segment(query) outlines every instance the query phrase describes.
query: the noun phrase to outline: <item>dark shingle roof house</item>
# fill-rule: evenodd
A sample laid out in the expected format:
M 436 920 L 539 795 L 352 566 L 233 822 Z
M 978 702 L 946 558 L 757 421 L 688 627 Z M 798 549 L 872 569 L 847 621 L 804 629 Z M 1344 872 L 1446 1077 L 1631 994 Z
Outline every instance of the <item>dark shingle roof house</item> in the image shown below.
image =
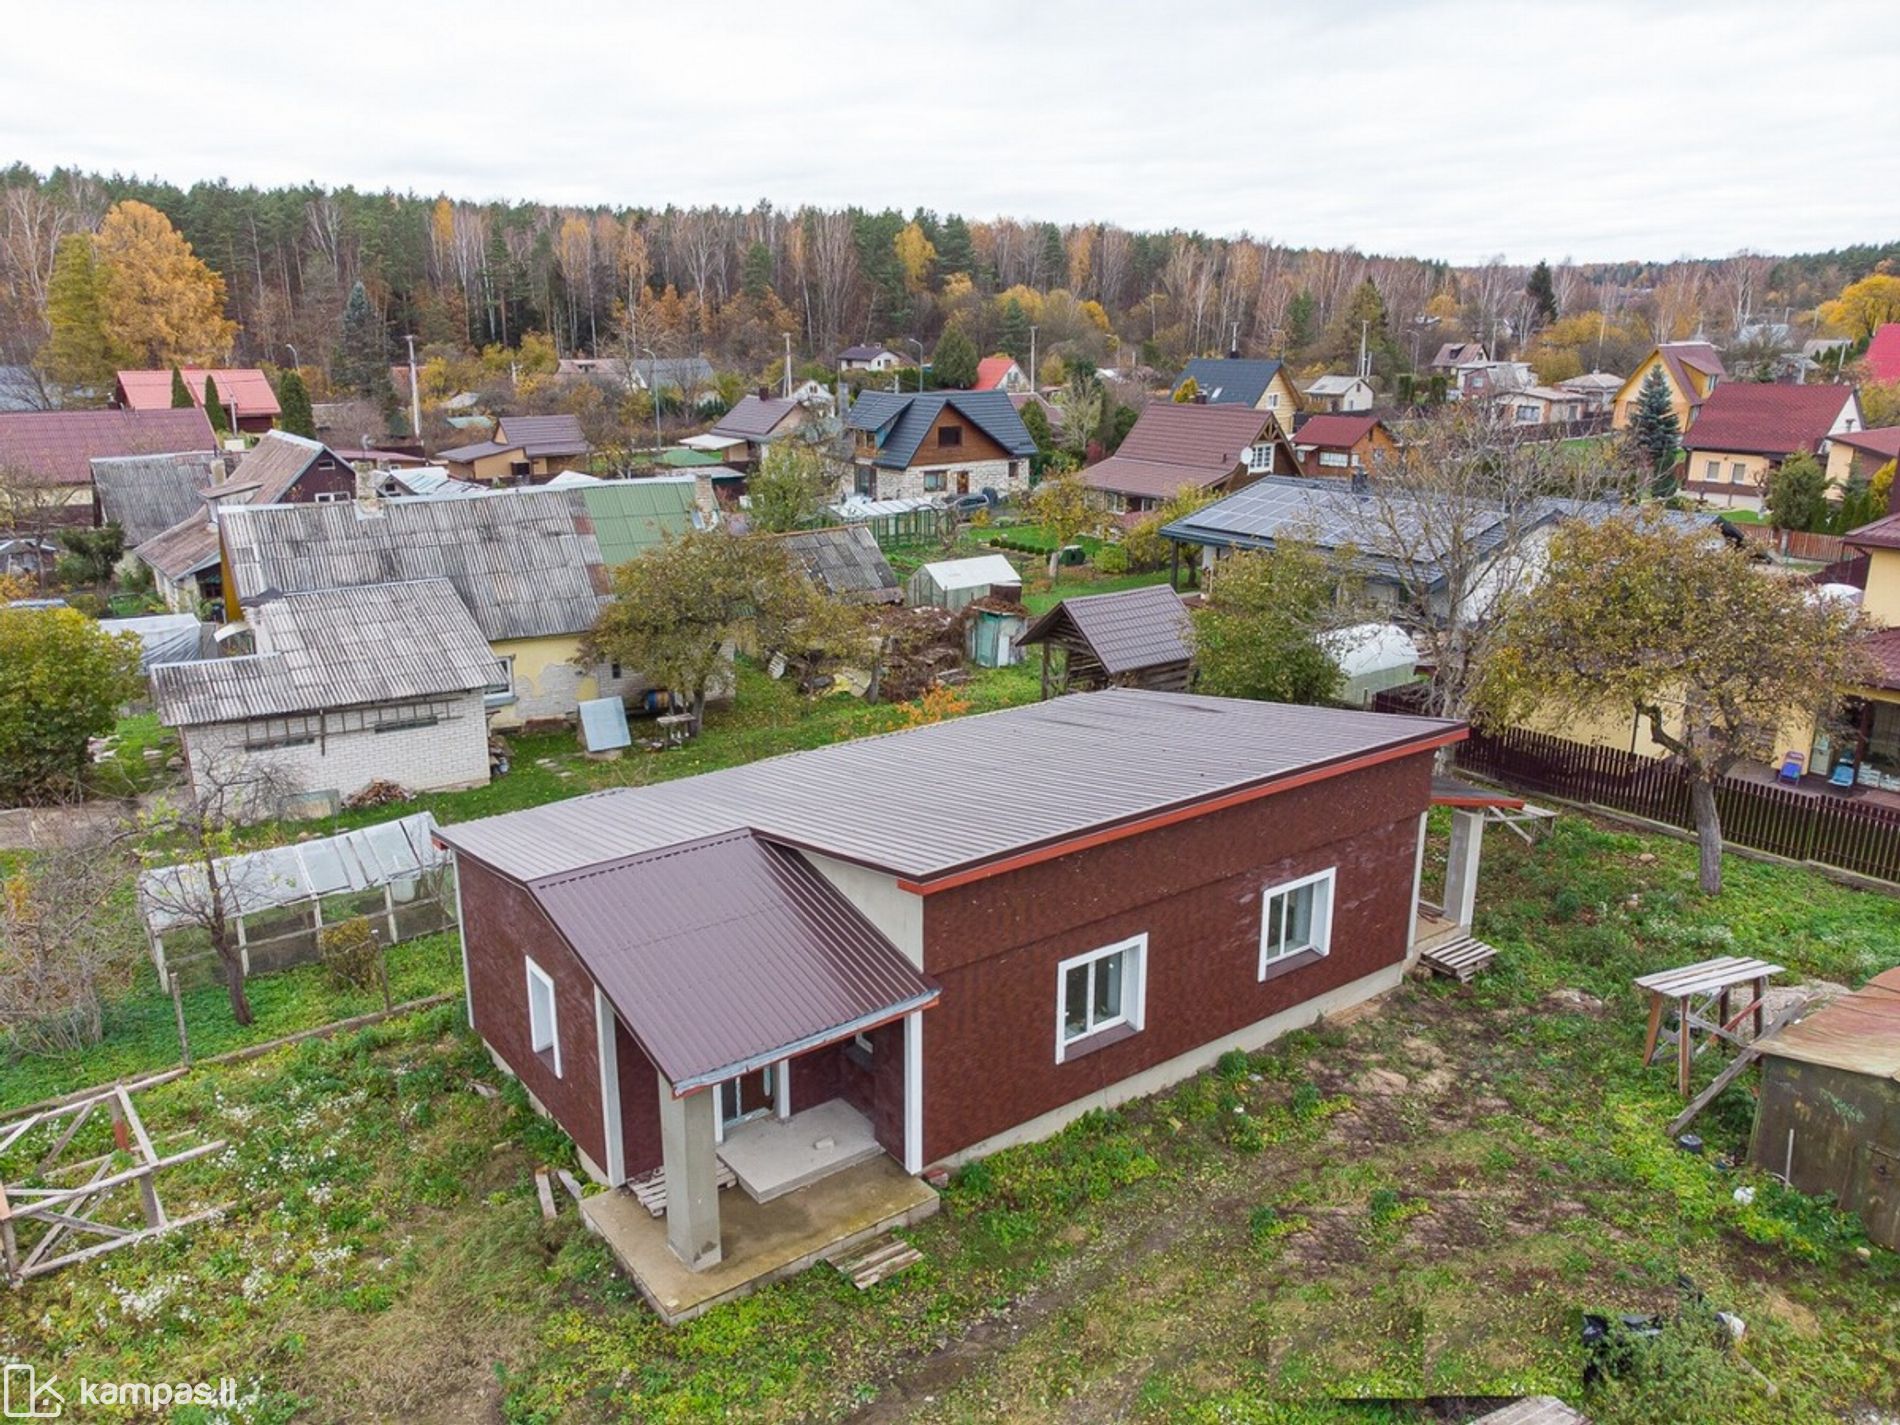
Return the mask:
M 1283 362 L 1270 359 L 1215 358 L 1190 359 L 1171 387 L 1176 390 L 1190 377 L 1194 380 L 1199 395 L 1209 404 L 1238 404 L 1257 407 L 1275 378 L 1283 369 Z
M 128 550 L 188 519 L 202 515 L 203 491 L 217 483 L 224 471 L 220 458 L 214 451 L 94 458 L 90 463 L 95 494 L 103 521 L 122 529 Z
M 868 362 L 885 355 L 896 355 L 886 347 L 880 344 L 859 344 L 846 348 L 839 353 L 840 362 Z
M 1833 385 L 1788 385 L 1746 382 L 1724 382 L 1708 395 L 1682 443 L 1688 450 L 1749 453 L 1783 457 L 1799 451 L 1815 452 L 1848 408 L 1858 409 L 1853 388 Z
M 1705 400 L 1704 387 L 1689 378 L 1688 371 L 1694 371 L 1706 379 L 1712 377 L 1719 381 L 1727 375 L 1720 356 L 1712 344 L 1704 342 L 1670 342 L 1659 345 L 1657 351 L 1670 372 L 1676 386 L 1687 398 L 1692 408 L 1700 406 Z
M 87 486 L 91 478 L 90 461 L 96 457 L 136 455 L 215 449 L 217 440 L 202 409 L 167 409 L 151 411 L 89 410 L 0 412 L 0 467 L 16 470 L 49 486 Z
M 717 421 L 708 434 L 759 442 L 777 434 L 782 423 L 802 416 L 804 409 L 798 402 L 783 398 L 769 398 L 752 393 L 745 396 Z
M 844 421 L 845 429 L 873 436 L 877 447 L 869 462 L 881 468 L 902 470 L 909 467 L 925 437 L 947 405 L 1015 458 L 1035 455 L 1036 446 L 1008 394 L 1000 391 L 978 392 L 889 393 L 867 391 L 859 394 Z
M 588 454 L 591 450 L 578 417 L 572 414 L 537 415 L 512 415 L 499 418 L 493 439 L 437 452 L 437 460 L 457 464 L 468 464 L 487 457 L 518 450 L 525 458 L 546 460 Z
M 1489 358 L 1485 346 L 1479 342 L 1444 342 L 1430 364 L 1430 370 L 1448 370 L 1466 364 L 1487 362 Z
M 1091 488 L 1110 493 L 1163 502 L 1188 489 L 1203 489 L 1219 483 L 1249 464 L 1249 454 L 1262 440 L 1275 441 L 1278 433 L 1270 414 L 1247 405 L 1219 405 L 1149 401 L 1114 456 L 1082 470 L 1082 481 Z
M 1400 984 L 1413 954 L 1419 854 L 1435 752 L 1465 735 L 1455 722 L 1117 688 L 1080 694 L 436 829 L 457 862 L 471 1027 L 574 1141 L 586 1172 L 613 1187 L 659 1172 L 666 1224 L 614 1249 L 668 1322 L 791 1263 L 764 1258 L 755 1234 L 721 1230 L 745 1193 L 748 1221 L 782 1213 L 821 1243 L 868 1227 L 802 1188 L 832 1174 L 861 1173 L 903 1211 L 935 1204 L 909 1177 L 1056 1131 L 1086 1111 L 1140 1096 Z M 1011 795 L 972 799 L 972 768 Z M 739 1181 L 727 1195 L 715 1190 L 720 1159 Z

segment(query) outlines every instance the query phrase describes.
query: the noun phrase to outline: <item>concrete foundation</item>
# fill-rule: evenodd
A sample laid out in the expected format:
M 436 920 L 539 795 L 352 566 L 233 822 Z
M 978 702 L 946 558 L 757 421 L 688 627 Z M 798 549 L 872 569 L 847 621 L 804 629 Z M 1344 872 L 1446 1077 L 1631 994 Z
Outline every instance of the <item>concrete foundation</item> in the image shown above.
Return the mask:
M 765 1203 L 807 1186 L 835 1172 L 881 1155 L 884 1151 L 876 1140 L 869 1120 L 843 1100 L 831 1099 L 786 1118 L 763 1117 L 730 1126 L 716 1154 L 732 1171 L 740 1187 L 757 1202 Z

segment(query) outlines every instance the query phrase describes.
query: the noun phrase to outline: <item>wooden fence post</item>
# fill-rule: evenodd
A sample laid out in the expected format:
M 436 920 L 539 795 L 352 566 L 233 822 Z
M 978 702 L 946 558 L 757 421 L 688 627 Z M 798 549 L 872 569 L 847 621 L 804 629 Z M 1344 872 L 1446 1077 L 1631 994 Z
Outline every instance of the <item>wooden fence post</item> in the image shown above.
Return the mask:
M 174 1010 L 177 1031 L 181 1048 L 181 1061 L 184 1067 L 189 1068 L 192 1064 L 192 1057 L 185 1016 L 182 1004 L 182 993 L 177 970 L 174 968 L 167 973 Z

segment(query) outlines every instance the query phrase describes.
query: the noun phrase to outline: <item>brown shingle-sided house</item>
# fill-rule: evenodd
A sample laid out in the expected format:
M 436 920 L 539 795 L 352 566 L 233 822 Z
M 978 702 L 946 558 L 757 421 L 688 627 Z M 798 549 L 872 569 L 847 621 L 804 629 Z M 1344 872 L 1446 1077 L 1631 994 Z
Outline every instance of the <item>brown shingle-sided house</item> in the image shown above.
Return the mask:
M 1152 401 L 1147 404 L 1114 455 L 1082 470 L 1082 481 L 1119 514 L 1137 514 L 1152 510 L 1190 489 L 1225 495 L 1279 468 L 1289 471 L 1294 467 L 1292 450 L 1270 412 L 1244 404 L 1205 404 Z
M 1845 486 L 1853 451 L 1831 446 L 1831 437 L 1862 429 L 1858 399 L 1852 387 L 1833 385 L 1789 385 L 1727 381 L 1710 393 L 1683 439 L 1685 454 L 1683 489 L 1722 508 L 1761 510 L 1766 484 L 1784 460 L 1796 453 L 1815 454 L 1822 460 L 1831 486 Z
M 217 399 L 240 432 L 259 434 L 272 429 L 282 410 L 268 379 L 260 369 L 209 369 L 186 366 L 179 371 L 194 404 L 202 410 L 207 376 L 211 382 Z M 173 377 L 170 368 L 118 371 L 112 404 L 133 411 L 156 411 L 172 408 Z
M 1414 950 L 1423 831 L 1435 751 L 1466 735 L 1456 722 L 1112 688 L 801 752 L 662 784 L 625 788 L 438 830 L 457 858 L 470 1021 L 496 1057 L 574 1140 L 590 1174 L 663 1207 L 663 1226 L 622 1191 L 587 1198 L 584 1209 L 669 1321 L 935 1205 L 916 1175 L 1054 1132 L 1084 1112 L 1148 1093 L 1399 984 Z M 970 766 L 1007 779 L 1013 795 L 973 805 L 966 789 Z
M 434 457 L 457 478 L 493 484 L 542 483 L 572 466 L 585 463 L 592 449 L 575 414 L 513 415 L 498 418 L 492 439 L 441 451 Z
M 95 522 L 90 462 L 93 458 L 211 450 L 217 443 L 208 420 L 200 409 L 146 411 L 94 410 L 0 412 L 0 529 L 33 525 L 87 525 Z
M 1187 607 L 1170 585 L 1156 585 L 1111 593 L 1069 597 L 1034 621 L 1019 641 L 1021 645 L 1042 645 L 1042 696 L 1116 686 L 1180 692 L 1188 689 L 1193 652 Z M 1052 670 L 1051 649 L 1061 648 L 1065 658 L 1061 670 Z
M 221 511 L 244 505 L 350 502 L 354 496 L 356 476 L 347 461 L 322 443 L 275 429 L 266 433 L 239 463 L 229 479 L 201 490 L 199 507 L 191 515 L 134 547 L 133 554 L 153 570 L 158 592 L 173 611 L 189 611 L 201 600 L 215 601 L 223 595 L 217 522 Z
M 992 489 L 1007 497 L 1028 491 L 1029 461 L 1037 449 L 1008 393 L 1002 391 L 905 393 L 860 392 L 843 421 L 852 441 L 852 492 L 871 500 L 964 495 Z
M 1296 430 L 1294 441 L 1301 473 L 1311 476 L 1346 478 L 1373 473 L 1398 456 L 1400 446 L 1383 422 L 1374 416 L 1360 414 L 1320 414 L 1307 418 Z

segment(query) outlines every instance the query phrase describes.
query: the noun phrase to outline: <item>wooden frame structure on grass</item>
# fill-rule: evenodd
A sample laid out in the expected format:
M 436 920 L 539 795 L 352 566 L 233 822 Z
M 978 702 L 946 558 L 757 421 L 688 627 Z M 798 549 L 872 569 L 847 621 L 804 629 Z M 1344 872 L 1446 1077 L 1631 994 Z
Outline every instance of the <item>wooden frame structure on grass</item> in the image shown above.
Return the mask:
M 55 1139 L 27 1177 L 49 1185 L 62 1177 L 91 1173 L 76 1184 L 32 1186 L 0 1177 L 0 1270 L 9 1284 L 16 1284 L 222 1214 L 227 1207 L 210 1208 L 181 1217 L 171 1217 L 158 1193 L 157 1177 L 161 1171 L 222 1151 L 224 1139 L 161 1156 L 123 1083 L 66 1104 L 39 1111 L 0 1127 L 0 1157 L 20 1146 L 30 1133 L 60 1125 Z M 115 1150 L 86 1160 L 63 1164 L 58 1161 L 101 1104 L 110 1116 Z M 108 1222 L 100 1215 L 118 1188 L 137 1185 L 141 1227 Z M 134 1166 L 113 1171 L 122 1154 L 130 1154 Z M 96 1240 L 85 1246 L 73 1245 L 86 1236 Z M 74 1241 L 63 1251 L 54 1251 L 70 1237 Z

